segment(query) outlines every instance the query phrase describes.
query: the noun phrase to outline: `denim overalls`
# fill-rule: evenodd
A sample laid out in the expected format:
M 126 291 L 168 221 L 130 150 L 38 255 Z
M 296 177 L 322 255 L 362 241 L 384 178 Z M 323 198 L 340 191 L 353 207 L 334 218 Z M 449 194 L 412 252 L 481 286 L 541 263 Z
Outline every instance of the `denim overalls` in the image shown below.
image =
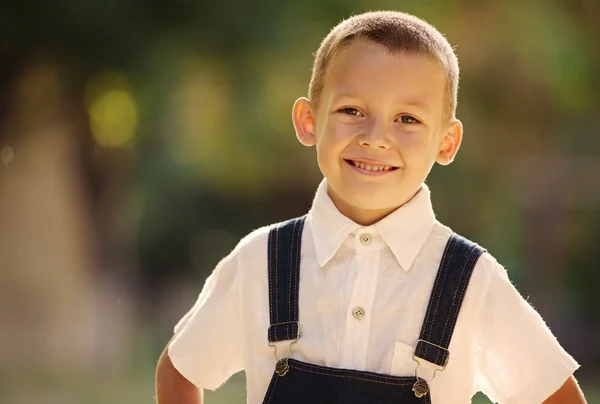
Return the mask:
M 290 341 L 289 352 L 281 358 L 275 353 L 277 361 L 274 373 L 262 404 L 430 404 L 432 400 L 427 382 L 416 374 L 401 377 L 364 371 L 332 368 L 303 362 L 290 358 L 292 347 L 300 338 L 299 307 L 299 287 L 301 239 L 306 216 L 282 223 L 269 232 L 268 247 L 268 265 L 270 326 L 268 330 L 269 345 L 281 341 Z M 449 358 L 448 348 L 474 266 L 484 250 L 475 244 L 453 233 L 446 246 L 431 294 L 425 318 L 413 357 L 417 357 L 436 365 L 443 370 Z M 442 398 L 436 396 L 435 404 L 441 403 Z

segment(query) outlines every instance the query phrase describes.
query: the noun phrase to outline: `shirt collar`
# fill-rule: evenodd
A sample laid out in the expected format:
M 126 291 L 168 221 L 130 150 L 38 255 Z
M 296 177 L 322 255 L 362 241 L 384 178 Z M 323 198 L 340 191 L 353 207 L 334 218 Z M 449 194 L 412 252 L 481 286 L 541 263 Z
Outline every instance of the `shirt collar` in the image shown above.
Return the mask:
M 430 189 L 423 183 L 418 193 L 407 203 L 380 221 L 371 226 L 389 247 L 403 270 L 408 271 L 430 234 L 435 224 L 435 218 L 430 197 Z M 344 241 L 351 234 L 360 230 L 361 226 L 339 212 L 328 195 L 325 178 L 318 187 L 309 216 L 309 221 L 318 263 L 321 268 L 333 257 Z

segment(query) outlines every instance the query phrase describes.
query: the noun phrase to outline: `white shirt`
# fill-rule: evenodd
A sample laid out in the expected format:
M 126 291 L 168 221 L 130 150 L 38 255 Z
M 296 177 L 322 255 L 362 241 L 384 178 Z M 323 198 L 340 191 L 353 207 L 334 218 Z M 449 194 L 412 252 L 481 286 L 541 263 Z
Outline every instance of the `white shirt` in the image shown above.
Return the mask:
M 317 191 L 302 237 L 299 313 L 301 337 L 292 347 L 292 358 L 320 365 L 404 376 L 414 376 L 416 365 L 412 358 L 443 251 L 452 231 L 436 221 L 430 201 L 430 192 L 425 184 L 411 201 L 376 224 L 366 227 L 360 226 L 341 214 L 329 198 L 324 180 Z M 466 404 L 477 391 L 482 391 L 495 402 L 533 404 L 542 402 L 562 385 L 579 366 L 559 344 L 537 312 L 527 303 L 511 284 L 503 267 L 486 252 L 475 267 L 449 348 L 450 358 L 446 368 L 433 374 L 436 366 L 421 364 L 418 375 L 429 382 L 433 403 Z M 221 261 L 207 281 L 196 303 L 175 327 L 175 337 L 169 348 L 169 355 L 176 369 L 199 388 L 216 389 L 234 373 L 245 369 L 248 404 L 262 403 L 276 364 L 273 348 L 268 345 L 269 310 L 267 271 L 267 237 L 272 225 L 257 230 L 246 236 L 230 254 Z M 359 321 L 351 314 L 355 307 L 363 307 L 365 314 Z M 369 233 L 373 239 L 367 246 L 360 242 L 360 236 Z M 279 355 L 286 354 L 288 342 L 280 342 Z

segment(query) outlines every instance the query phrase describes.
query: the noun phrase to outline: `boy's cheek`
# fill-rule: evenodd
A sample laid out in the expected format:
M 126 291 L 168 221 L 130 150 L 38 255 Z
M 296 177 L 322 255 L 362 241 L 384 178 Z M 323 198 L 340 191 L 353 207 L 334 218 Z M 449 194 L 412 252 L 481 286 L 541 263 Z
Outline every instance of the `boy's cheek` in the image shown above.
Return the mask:
M 394 134 L 395 139 L 398 145 L 406 149 L 415 150 L 419 150 L 425 148 L 426 144 L 424 140 L 426 134 L 421 132 L 415 131 L 408 131 L 400 130 Z
M 337 139 L 349 138 L 361 130 L 357 125 L 348 123 L 341 122 L 333 118 L 327 121 L 322 127 L 322 129 L 320 132 L 321 137 Z
M 317 147 L 320 151 L 329 155 L 335 154 L 340 152 L 344 147 L 347 143 L 347 141 L 344 141 L 344 135 L 334 130 L 326 130 L 320 134 L 317 138 Z

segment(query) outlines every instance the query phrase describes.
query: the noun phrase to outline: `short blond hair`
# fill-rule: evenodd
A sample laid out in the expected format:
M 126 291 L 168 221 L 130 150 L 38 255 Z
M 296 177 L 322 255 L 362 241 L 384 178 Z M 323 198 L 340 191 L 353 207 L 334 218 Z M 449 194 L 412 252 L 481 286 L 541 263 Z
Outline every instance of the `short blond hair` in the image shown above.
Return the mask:
M 366 12 L 352 17 L 341 22 L 331 30 L 321 43 L 316 53 L 308 93 L 310 99 L 317 105 L 324 88 L 328 68 L 345 47 L 356 40 L 367 40 L 383 45 L 392 52 L 404 52 L 428 56 L 440 66 L 445 76 L 446 88 L 445 114 L 449 119 L 455 115 L 457 101 L 459 74 L 458 60 L 452 47 L 444 36 L 434 27 L 425 21 L 407 13 L 391 11 Z

